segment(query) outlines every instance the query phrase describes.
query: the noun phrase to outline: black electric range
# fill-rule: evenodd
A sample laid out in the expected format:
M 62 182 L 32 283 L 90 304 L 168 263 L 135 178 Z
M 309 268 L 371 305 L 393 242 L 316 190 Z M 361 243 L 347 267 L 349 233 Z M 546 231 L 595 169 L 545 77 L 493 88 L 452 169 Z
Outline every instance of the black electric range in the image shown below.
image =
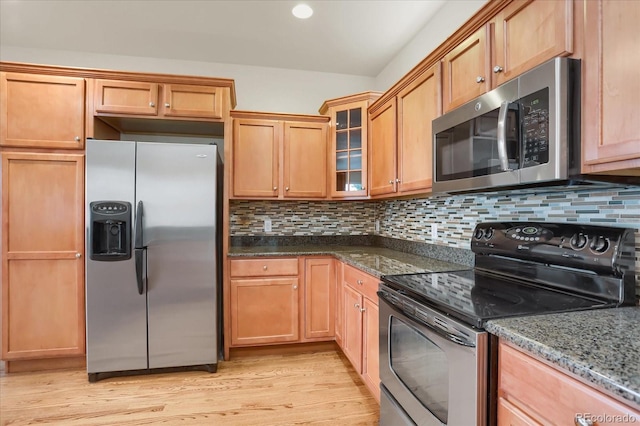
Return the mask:
M 561 223 L 486 222 L 477 225 L 470 245 L 475 254 L 475 268 L 466 270 L 448 272 L 389 275 L 382 277 L 381 290 L 386 286 L 407 297 L 475 327 L 482 328 L 487 320 L 500 318 L 613 307 L 635 304 L 634 239 L 632 229 Z

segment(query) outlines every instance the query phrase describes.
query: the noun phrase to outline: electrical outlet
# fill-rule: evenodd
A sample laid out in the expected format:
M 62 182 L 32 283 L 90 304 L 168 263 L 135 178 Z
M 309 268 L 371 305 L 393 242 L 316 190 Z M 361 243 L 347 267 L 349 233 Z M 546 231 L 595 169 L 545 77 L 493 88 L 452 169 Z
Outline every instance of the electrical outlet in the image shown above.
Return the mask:
M 267 217 L 267 218 L 264 219 L 264 231 L 267 232 L 271 232 L 272 230 L 272 224 L 271 219 Z
M 437 224 L 433 223 L 432 225 L 431 223 L 431 237 L 432 241 L 436 241 L 438 237 L 438 235 Z
M 380 232 L 380 222 L 379 220 L 375 220 L 375 224 L 374 226 L 375 232 Z

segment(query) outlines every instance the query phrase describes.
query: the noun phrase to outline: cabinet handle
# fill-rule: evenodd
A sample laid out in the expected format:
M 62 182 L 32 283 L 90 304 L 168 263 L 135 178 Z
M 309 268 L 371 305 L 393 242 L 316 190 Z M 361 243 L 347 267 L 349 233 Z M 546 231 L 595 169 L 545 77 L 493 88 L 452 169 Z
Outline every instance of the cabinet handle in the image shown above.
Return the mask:
M 503 71 L 503 67 L 502 67 L 498 65 L 497 65 L 493 68 L 493 72 L 495 73 L 499 73 Z
M 481 76 L 477 76 L 476 81 L 477 83 L 481 83 L 485 81 L 485 78 Z
M 170 108 L 170 104 L 169 103 L 165 103 L 165 107 L 168 108 Z
M 579 414 L 575 416 L 574 421 L 575 426 L 593 426 L 594 422 L 590 419 L 589 419 L 582 417 L 583 416 Z
M 362 285 L 363 285 L 363 281 L 361 280 L 357 280 L 357 284 Z
M 81 258 L 82 254 L 81 256 L 81 253 L 76 253 L 75 256 L 77 258 Z
M 278 188 L 279 187 L 275 186 L 273 187 L 273 191 L 276 191 Z
M 263 269 L 264 270 L 266 271 L 268 269 L 266 264 L 265 266 L 264 264 Z
M 285 191 L 289 191 L 289 187 L 285 187 Z
M 78 136 L 77 136 L 74 138 L 76 142 L 78 142 L 82 139 Z
M 150 102 L 149 105 L 151 107 L 155 107 L 155 103 L 154 102 Z
M 360 305 L 357 303 L 356 304 L 355 302 L 354 307 L 358 309 L 360 308 Z

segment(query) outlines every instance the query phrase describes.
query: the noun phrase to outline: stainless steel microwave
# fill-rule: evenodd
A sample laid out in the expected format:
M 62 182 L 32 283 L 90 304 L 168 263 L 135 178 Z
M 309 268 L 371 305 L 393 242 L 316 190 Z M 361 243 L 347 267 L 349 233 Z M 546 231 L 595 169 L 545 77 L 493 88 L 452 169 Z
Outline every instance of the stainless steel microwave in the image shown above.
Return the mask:
M 482 190 L 489 190 L 526 185 L 549 184 L 558 181 L 568 180 L 579 173 L 580 165 L 580 60 L 566 58 L 555 58 L 438 118 L 433 121 L 433 191 L 449 193 Z

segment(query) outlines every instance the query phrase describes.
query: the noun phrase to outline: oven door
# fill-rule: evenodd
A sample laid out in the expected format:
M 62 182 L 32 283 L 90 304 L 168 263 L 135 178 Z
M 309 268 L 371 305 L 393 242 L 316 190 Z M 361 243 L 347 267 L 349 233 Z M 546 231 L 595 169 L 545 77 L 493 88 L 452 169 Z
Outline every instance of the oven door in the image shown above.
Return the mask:
M 394 305 L 399 299 L 392 304 L 382 295 L 388 292 L 382 290 L 379 294 L 380 332 L 380 376 L 382 384 L 401 408 L 415 424 L 432 426 L 450 425 L 454 426 L 487 425 L 487 384 L 487 333 L 454 321 L 424 306 L 410 307 L 416 313 L 413 318 Z M 447 332 L 432 324 L 427 324 L 416 317 L 429 318 L 437 324 L 444 321 L 453 333 Z M 388 410 L 381 413 L 380 425 L 394 425 L 391 416 L 385 414 Z M 455 335 L 468 335 L 464 341 Z M 405 300 L 400 306 L 409 306 Z

